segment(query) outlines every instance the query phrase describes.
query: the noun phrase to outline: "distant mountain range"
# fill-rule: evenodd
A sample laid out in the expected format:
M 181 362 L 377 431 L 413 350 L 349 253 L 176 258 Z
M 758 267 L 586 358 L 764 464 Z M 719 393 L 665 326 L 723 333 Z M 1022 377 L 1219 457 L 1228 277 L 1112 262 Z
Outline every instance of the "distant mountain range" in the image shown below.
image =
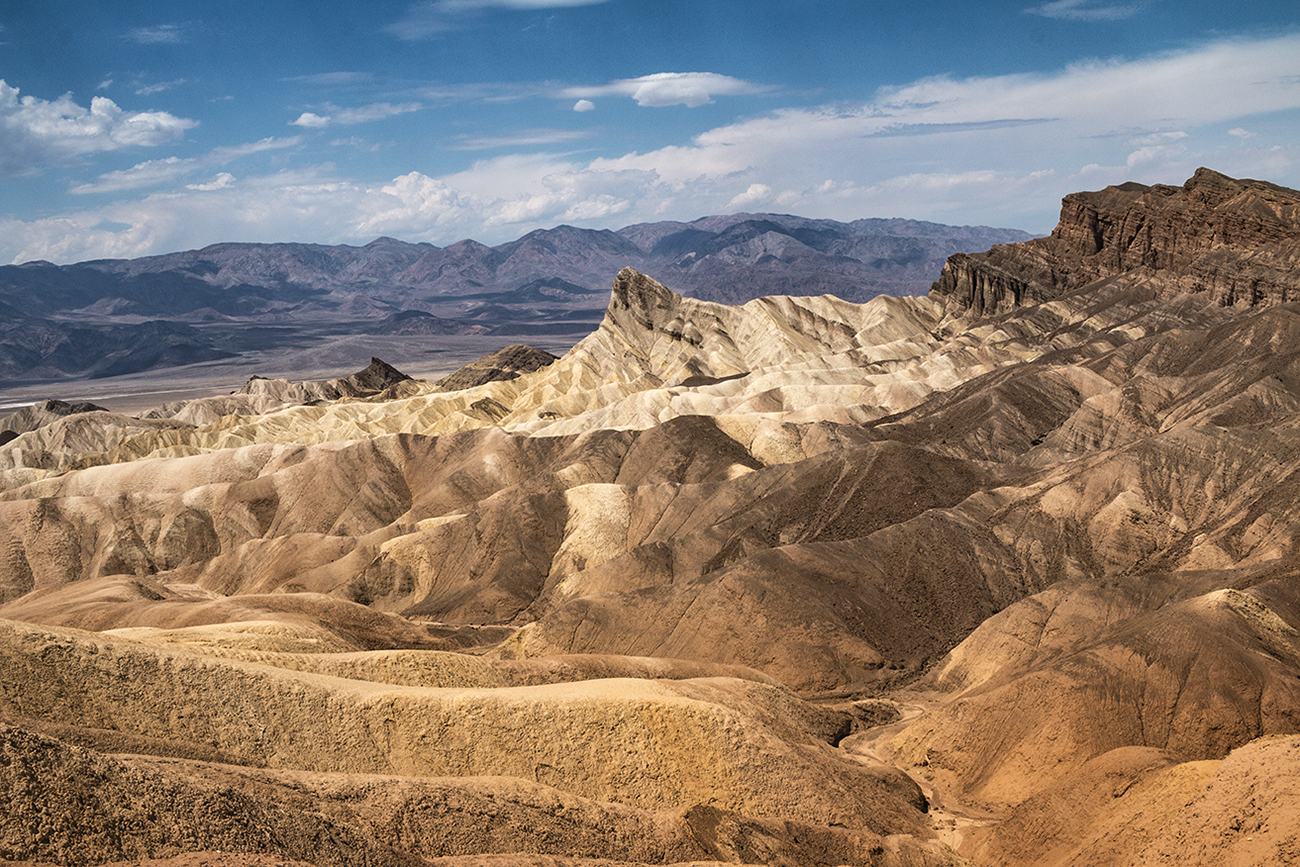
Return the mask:
M 99 260 L 61 266 L 42 261 L 0 267 L 0 376 L 31 378 L 114 375 L 230 356 L 229 344 L 215 336 L 221 323 L 331 324 L 353 333 L 526 333 L 538 330 L 587 332 L 603 314 L 613 276 L 626 265 L 653 275 L 677 291 L 706 300 L 737 304 L 764 295 L 835 295 L 852 301 L 925 292 L 949 256 L 1031 238 L 1019 230 L 953 226 L 899 219 L 865 219 L 849 223 L 770 214 L 735 214 L 692 221 L 637 224 L 615 231 L 558 226 L 492 248 L 468 239 L 445 247 L 380 238 L 362 247 L 342 245 L 221 243 L 198 250 L 126 260 Z M 414 310 L 439 319 L 413 317 Z

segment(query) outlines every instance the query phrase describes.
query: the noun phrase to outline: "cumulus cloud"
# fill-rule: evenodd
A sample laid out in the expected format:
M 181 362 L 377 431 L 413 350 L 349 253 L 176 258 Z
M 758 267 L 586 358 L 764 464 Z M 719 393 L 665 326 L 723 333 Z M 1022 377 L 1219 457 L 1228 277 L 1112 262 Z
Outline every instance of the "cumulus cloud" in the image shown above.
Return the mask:
M 290 122 L 290 125 L 295 125 L 307 128 L 323 128 L 329 125 L 330 119 L 311 112 L 304 112 L 295 120 Z
M 157 146 L 181 138 L 186 130 L 197 126 L 197 121 L 181 118 L 162 111 L 128 112 L 106 97 L 93 96 L 89 109 L 77 104 L 70 94 L 49 101 L 30 96 L 19 97 L 19 91 L 0 78 L 0 127 L 4 132 L 4 143 L 0 150 L 0 176 L 12 176 L 31 172 L 43 165 L 67 165 L 82 155 L 131 147 Z
M 772 200 L 772 190 L 768 185 L 760 183 L 751 183 L 745 192 L 734 197 L 728 204 L 731 208 L 743 209 Z
M 1228 131 L 1229 135 L 1242 139 L 1252 138 L 1255 134 L 1241 127 L 1237 127 Z
M 594 103 L 586 99 L 580 99 L 573 105 L 573 110 L 576 112 L 588 112 L 594 110 L 596 107 Z
M 1026 13 L 1052 18 L 1081 21 L 1115 21 L 1129 18 L 1143 10 L 1147 4 L 1143 2 L 1124 4 L 1114 4 L 1098 3 L 1094 0 L 1054 0 L 1038 6 L 1025 9 Z
M 419 103 L 405 103 L 397 104 L 381 102 L 362 106 L 343 108 L 328 104 L 324 108 L 330 114 L 322 115 L 305 111 L 295 120 L 288 123 L 306 128 L 322 128 L 332 125 L 351 125 L 375 121 L 401 114 L 420 110 L 423 106 Z
M 384 28 L 386 32 L 400 39 L 409 41 L 427 38 L 460 27 L 466 17 L 490 8 L 525 11 L 601 4 L 609 0 L 426 0 L 410 7 L 402 18 Z
M 586 98 L 611 95 L 631 96 L 640 105 L 650 107 L 663 107 L 681 104 L 694 107 L 712 103 L 714 95 L 724 96 L 761 93 L 769 88 L 721 74 L 696 72 L 682 73 L 665 72 L 648 75 L 637 78 L 620 80 L 596 87 L 570 87 L 561 92 L 564 97 L 582 97 L 575 110 L 585 102 L 595 108 Z
M 220 172 L 215 176 L 211 182 L 199 184 L 190 184 L 186 185 L 186 189 L 198 191 L 212 191 L 222 189 L 229 186 L 235 182 L 234 176 L 227 172 Z

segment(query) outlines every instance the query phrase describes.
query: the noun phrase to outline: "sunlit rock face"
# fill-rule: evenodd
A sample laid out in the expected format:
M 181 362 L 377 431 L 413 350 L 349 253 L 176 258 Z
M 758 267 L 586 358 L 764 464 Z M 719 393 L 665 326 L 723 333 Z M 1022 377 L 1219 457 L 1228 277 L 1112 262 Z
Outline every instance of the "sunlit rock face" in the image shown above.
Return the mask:
M 1127 185 L 1067 196 L 1053 236 L 950 259 L 928 298 L 763 297 L 733 306 L 689 297 L 630 267 L 616 272 L 602 323 L 560 359 L 513 345 L 436 384 L 412 380 L 382 363 L 330 382 L 255 381 L 240 393 L 134 417 L 88 409 L 25 419 L 0 449 L 0 785 L 14 794 L 0 828 L 0 858 L 83 864 L 220 851 L 317 863 L 575 863 L 970 864 L 1288 863 L 1296 855 L 1294 770 L 1300 726 L 1300 322 L 1296 192 L 1201 170 L 1182 187 Z M 771 250 L 778 240 L 756 233 L 745 242 Z

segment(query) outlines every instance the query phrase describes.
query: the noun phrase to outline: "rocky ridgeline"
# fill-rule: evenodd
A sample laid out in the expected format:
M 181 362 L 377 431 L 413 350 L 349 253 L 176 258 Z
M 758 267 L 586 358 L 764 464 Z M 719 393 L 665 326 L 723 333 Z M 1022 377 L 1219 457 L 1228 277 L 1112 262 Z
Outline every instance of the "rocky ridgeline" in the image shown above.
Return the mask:
M 976 316 L 996 315 L 1021 306 L 1046 301 L 1099 279 L 1120 277 L 1132 285 L 1150 285 L 1165 294 L 1194 293 L 1207 295 L 1220 305 L 1273 305 L 1300 297 L 1300 193 L 1262 181 L 1234 179 L 1202 167 L 1182 187 L 1126 183 L 1099 191 L 1075 193 L 1064 197 L 1059 224 L 1049 237 L 994 248 L 983 254 L 958 254 L 949 259 L 931 292 L 947 300 L 950 309 Z

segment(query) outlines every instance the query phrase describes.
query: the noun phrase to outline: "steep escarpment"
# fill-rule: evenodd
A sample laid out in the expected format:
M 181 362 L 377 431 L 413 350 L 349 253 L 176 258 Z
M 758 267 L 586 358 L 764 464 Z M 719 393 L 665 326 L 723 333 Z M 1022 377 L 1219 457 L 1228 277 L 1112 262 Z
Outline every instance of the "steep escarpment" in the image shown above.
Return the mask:
M 1049 238 L 994 248 L 985 254 L 960 254 L 950 258 L 932 291 L 946 300 L 953 310 L 984 316 L 1049 299 L 1102 278 L 1116 278 L 1127 284 L 1150 286 L 1167 295 L 1196 292 L 1222 305 L 1274 305 L 1297 299 L 1300 283 L 1300 193 L 1262 181 L 1234 179 L 1202 167 L 1180 187 L 1128 183 L 1095 192 L 1074 193 L 1063 199 L 1060 222 Z

